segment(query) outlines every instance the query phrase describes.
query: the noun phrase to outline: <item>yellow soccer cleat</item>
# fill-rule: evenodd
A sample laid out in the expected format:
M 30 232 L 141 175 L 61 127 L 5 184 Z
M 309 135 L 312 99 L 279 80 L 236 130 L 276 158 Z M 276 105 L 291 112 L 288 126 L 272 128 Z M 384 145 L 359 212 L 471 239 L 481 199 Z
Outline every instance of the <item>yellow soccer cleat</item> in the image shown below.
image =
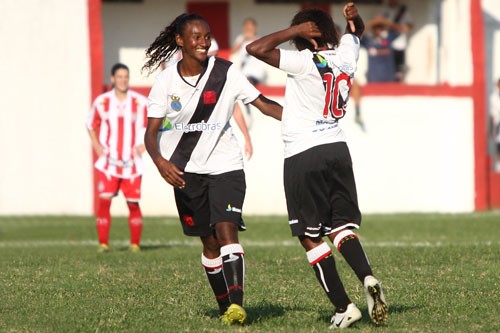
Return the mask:
M 245 323 L 247 316 L 245 309 L 239 305 L 235 304 L 231 304 L 224 314 L 222 315 L 221 319 L 224 324 L 229 325 L 237 324 L 242 325 Z
M 386 302 L 385 297 L 383 292 L 379 281 L 373 276 L 369 275 L 370 276 L 365 277 L 364 284 L 367 301 L 368 312 L 373 323 L 377 325 L 382 325 L 386 323 L 388 318 L 388 306 Z
M 141 249 L 139 245 L 137 244 L 131 244 L 129 248 L 130 252 L 136 253 L 141 252 Z
M 102 243 L 99 245 L 98 252 L 101 253 L 105 253 L 109 252 L 109 246 L 106 244 Z

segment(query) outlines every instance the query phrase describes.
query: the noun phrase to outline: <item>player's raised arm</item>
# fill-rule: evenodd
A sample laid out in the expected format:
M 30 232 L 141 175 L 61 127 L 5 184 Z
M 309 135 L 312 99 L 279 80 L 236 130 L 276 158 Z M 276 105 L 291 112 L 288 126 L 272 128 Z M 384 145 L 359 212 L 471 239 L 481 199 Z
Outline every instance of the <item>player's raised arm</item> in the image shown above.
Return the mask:
M 259 97 L 253 101 L 252 100 L 251 104 L 259 109 L 262 113 L 266 115 L 274 118 L 281 121 L 283 108 L 281 105 L 274 101 L 269 99 L 263 95 L 259 95 Z
M 357 8 L 352 1 L 344 6 L 343 11 L 344 16 L 347 21 L 346 33 L 354 34 L 360 39 L 363 34 L 365 28 L 363 20 L 359 14 Z
M 293 25 L 288 28 L 272 33 L 254 41 L 247 46 L 246 49 L 249 54 L 265 62 L 274 67 L 279 68 L 280 56 L 280 52 L 277 46 L 283 43 L 298 37 L 302 38 L 310 42 L 315 48 L 319 47 L 314 37 L 320 37 L 321 33 L 314 22 L 305 22 L 297 25 Z

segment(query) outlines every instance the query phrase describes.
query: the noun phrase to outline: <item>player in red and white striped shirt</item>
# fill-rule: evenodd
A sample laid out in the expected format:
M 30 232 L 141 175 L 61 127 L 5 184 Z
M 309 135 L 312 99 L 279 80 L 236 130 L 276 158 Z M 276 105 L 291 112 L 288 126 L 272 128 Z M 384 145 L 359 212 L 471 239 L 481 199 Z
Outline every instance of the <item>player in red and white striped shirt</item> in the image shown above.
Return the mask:
M 142 215 L 139 205 L 141 193 L 141 178 L 144 168 L 141 156 L 145 149 L 143 142 L 146 122 L 146 116 L 147 98 L 129 89 L 129 70 L 127 66 L 117 63 L 111 69 L 111 79 L 113 89 L 98 96 L 94 102 L 87 120 L 87 126 L 94 150 L 98 156 L 95 167 L 98 171 L 99 206 L 96 221 L 98 235 L 100 246 L 100 251 L 105 252 L 109 250 L 109 232 L 111 223 L 110 208 L 112 199 L 121 190 L 126 199 L 129 210 L 129 223 L 131 239 L 130 246 L 131 251 L 140 251 L 139 245 L 142 228 Z

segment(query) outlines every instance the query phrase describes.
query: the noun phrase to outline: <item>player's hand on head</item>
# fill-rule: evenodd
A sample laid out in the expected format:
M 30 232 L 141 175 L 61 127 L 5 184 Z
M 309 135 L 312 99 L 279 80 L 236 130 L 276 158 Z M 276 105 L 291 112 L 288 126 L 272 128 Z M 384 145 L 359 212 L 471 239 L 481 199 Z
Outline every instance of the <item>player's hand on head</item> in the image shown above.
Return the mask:
M 181 177 L 184 173 L 177 168 L 174 164 L 169 161 L 165 160 L 163 160 L 158 166 L 159 171 L 162 177 L 171 185 L 175 187 L 181 188 L 181 189 L 185 187 L 186 184 L 183 178 Z
M 308 21 L 310 22 L 305 22 L 298 25 L 297 27 L 299 36 L 309 41 L 314 47 L 314 49 L 318 49 L 318 44 L 314 38 L 317 37 L 321 37 L 321 32 L 315 23 Z

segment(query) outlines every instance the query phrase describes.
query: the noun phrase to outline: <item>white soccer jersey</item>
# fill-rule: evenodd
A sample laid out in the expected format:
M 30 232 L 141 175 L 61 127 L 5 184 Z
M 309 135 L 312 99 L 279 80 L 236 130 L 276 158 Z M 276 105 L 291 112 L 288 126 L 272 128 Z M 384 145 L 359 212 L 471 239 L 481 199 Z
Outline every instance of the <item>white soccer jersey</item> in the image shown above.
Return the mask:
M 285 146 L 285 158 L 292 156 L 317 145 L 345 141 L 345 135 L 338 125 L 338 120 L 344 116 L 347 102 L 359 54 L 359 39 L 355 35 L 345 34 L 341 39 L 339 46 L 333 50 L 326 50 L 313 53 L 307 49 L 300 51 L 280 50 L 280 61 L 279 68 L 287 73 L 285 96 L 282 119 L 282 134 Z
M 99 133 L 99 141 L 106 151 L 106 155 L 99 157 L 95 164 L 97 169 L 109 175 L 121 178 L 131 178 L 142 174 L 144 170 L 144 166 L 142 158 L 134 154 L 134 149 L 143 143 L 145 130 L 147 107 L 147 99 L 143 96 L 133 91 L 128 91 L 126 99 L 122 101 L 117 100 L 114 89 L 97 97 L 93 104 L 91 111 L 87 119 L 87 128 L 92 129 Z
M 246 104 L 256 99 L 261 94 L 232 63 L 215 57 L 209 57 L 207 69 L 198 77 L 197 81 L 189 82 L 181 76 L 178 70 L 178 66 L 169 66 L 157 76 L 150 93 L 148 104 L 148 117 L 155 118 L 164 118 L 162 127 L 159 134 L 159 145 L 162 156 L 184 171 L 202 174 L 219 174 L 243 168 L 243 159 L 239 145 L 232 131 L 229 121 L 233 113 L 235 101 L 240 99 Z

